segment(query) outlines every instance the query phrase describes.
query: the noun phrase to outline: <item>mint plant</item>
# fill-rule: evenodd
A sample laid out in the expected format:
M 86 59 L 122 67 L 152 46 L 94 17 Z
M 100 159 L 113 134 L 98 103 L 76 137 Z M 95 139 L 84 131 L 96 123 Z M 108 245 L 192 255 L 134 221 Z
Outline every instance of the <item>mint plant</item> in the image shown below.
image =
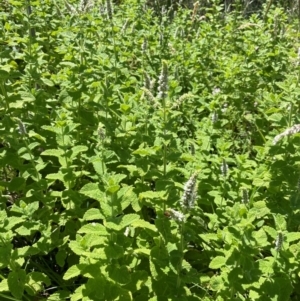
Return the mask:
M 298 166 L 299 124 L 298 84 L 299 80 L 298 18 L 287 4 L 270 1 L 255 4 L 248 1 L 220 4 L 216 1 L 188 3 L 129 1 L 118 3 L 107 1 L 17 1 L 4 1 L 0 9 L 0 97 L 1 101 L 0 196 L 0 295 L 2 300 L 208 300 L 299 300 L 299 170 Z

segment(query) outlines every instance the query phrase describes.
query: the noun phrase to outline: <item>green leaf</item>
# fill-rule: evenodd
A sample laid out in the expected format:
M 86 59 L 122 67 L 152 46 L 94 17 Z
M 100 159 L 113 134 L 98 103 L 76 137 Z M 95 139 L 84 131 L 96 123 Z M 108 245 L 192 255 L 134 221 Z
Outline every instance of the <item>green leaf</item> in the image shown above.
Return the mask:
M 51 281 L 48 276 L 43 273 L 39 272 L 32 272 L 28 274 L 27 275 L 27 280 L 26 290 L 30 295 L 34 296 L 39 292 L 43 291 L 44 289 L 44 283 L 47 287 L 48 286 L 51 284 Z
M 93 208 L 89 209 L 85 212 L 85 213 L 83 217 L 83 220 L 89 221 L 96 220 L 103 220 L 105 218 L 102 213 L 101 213 L 99 209 Z
M 54 83 L 50 80 L 46 78 L 41 78 L 42 82 L 47 86 L 52 87 L 54 86 Z
M 37 248 L 30 246 L 24 246 L 26 247 L 22 247 L 20 248 L 14 249 L 14 252 L 18 253 L 17 254 L 17 256 L 24 257 L 32 255 L 36 255 L 40 253 L 40 250 Z
M 131 280 L 131 275 L 129 271 L 128 267 L 124 266 L 124 265 L 120 267 L 117 265 L 109 265 L 107 269 L 110 278 L 118 283 L 119 283 L 122 285 L 129 283 Z
M 214 291 L 218 291 L 224 288 L 225 284 L 223 279 L 222 276 L 213 276 L 210 281 L 210 286 L 213 292 Z M 222 300 L 224 299 L 220 299 L 218 300 Z
M 289 243 L 300 239 L 300 233 L 298 232 L 290 232 L 284 235 L 286 237 L 286 241 Z
M 98 184 L 94 183 L 88 183 L 81 188 L 80 193 L 82 193 L 84 195 L 96 200 L 100 202 L 102 202 L 106 200 L 106 198 L 105 194 L 101 191 L 100 190 Z
M 273 270 L 275 258 L 273 257 L 264 257 L 266 258 L 257 261 L 259 266 L 259 270 L 264 274 L 271 274 L 275 271 Z
M 253 237 L 256 241 L 259 247 L 264 247 L 269 245 L 268 238 L 264 230 L 262 229 L 257 230 L 259 231 L 254 231 L 252 234 Z
M 5 220 L 7 222 L 8 220 L 8 224 L 4 227 L 6 230 L 9 230 L 13 228 L 14 226 L 24 222 L 24 218 L 20 217 L 17 217 L 13 216 L 11 217 L 10 217 Z
M 61 150 L 57 149 L 50 149 L 43 151 L 41 154 L 41 155 L 46 156 L 54 156 L 59 158 L 63 156 L 64 154 L 65 153 Z
M 83 270 L 86 266 L 87 265 L 81 264 L 78 264 L 71 266 L 66 272 L 63 277 L 64 280 L 68 280 L 75 277 L 79 276 Z
M 65 263 L 65 261 L 68 255 L 65 249 L 59 249 L 55 256 L 55 259 L 57 263 L 60 267 L 64 267 Z
M 70 241 L 69 244 L 70 249 L 75 253 L 75 254 L 80 256 L 81 255 L 85 252 L 86 252 L 85 248 L 84 248 L 76 241 Z
M 73 159 L 80 153 L 85 152 L 89 149 L 88 148 L 87 146 L 80 145 L 76 145 L 78 146 L 74 146 L 72 149 L 72 153 L 70 157 L 72 159 Z
M 36 99 L 33 94 L 32 94 L 29 92 L 20 92 L 21 99 L 26 102 L 34 102 Z
M 29 236 L 33 233 L 40 230 L 40 226 L 36 224 L 33 222 L 24 222 L 22 226 L 16 229 L 15 232 L 22 236 Z
M 167 196 L 165 191 L 145 191 L 147 192 L 143 192 L 139 194 L 139 198 L 142 200 L 143 199 L 155 199 L 166 200 Z
M 141 228 L 150 230 L 154 232 L 157 232 L 157 228 L 152 224 L 151 224 L 148 222 L 144 220 L 139 219 L 134 221 L 133 221 L 131 225 L 131 226 L 135 228 L 139 228 L 139 227 Z
M 0 246 L 0 266 L 3 268 L 9 265 L 11 256 L 12 249 L 12 245 L 9 243 L 3 244 L 5 245 Z
M 79 286 L 71 296 L 71 299 L 69 300 L 73 301 L 86 300 L 84 299 L 83 298 L 83 291 L 86 290 L 86 284 L 82 284 L 84 285 Z
M 95 234 L 99 235 L 104 236 L 108 235 L 108 233 L 106 229 L 106 227 L 101 224 L 97 223 L 92 223 L 82 226 L 78 231 L 78 233 Z
M 98 175 L 102 176 L 105 172 L 106 168 L 105 162 L 98 157 L 93 157 L 91 158 L 90 159 L 90 160 L 94 168 L 94 169 Z
M 263 226 L 264 231 L 268 234 L 274 239 L 277 237 L 277 232 L 274 228 L 267 226 Z
M 267 120 L 278 122 L 280 122 L 283 117 L 283 115 L 279 113 L 274 113 L 276 114 L 271 114 L 273 115 L 266 117 L 269 119 Z
M 108 259 L 117 259 L 122 257 L 123 255 L 124 257 L 124 251 L 123 247 L 120 246 L 116 244 L 112 244 L 114 245 L 109 245 L 104 247 L 104 251 Z
M 250 217 L 255 216 L 256 219 L 260 219 L 266 215 L 270 213 L 270 209 L 269 209 L 264 201 L 258 201 L 253 204 L 253 209 L 252 207 L 249 211 L 249 218 L 252 218 Z
M 13 178 L 10 182 L 8 186 L 8 187 L 10 190 L 11 191 L 17 191 L 22 190 L 26 180 L 24 178 L 16 177 L 18 178 Z
M 293 286 L 288 276 L 283 274 L 278 276 L 274 276 L 270 279 L 266 279 L 266 280 L 263 285 L 265 295 L 268 296 L 268 300 L 275 301 L 285 301 L 289 300 L 289 297 L 293 291 Z
M 280 214 L 275 214 L 277 215 L 274 215 L 275 222 L 277 230 L 285 230 L 287 226 L 286 218 L 284 216 Z
M 147 148 L 139 149 L 133 152 L 134 155 L 139 155 L 143 157 L 154 155 L 156 154 L 157 149 L 153 148 L 149 148 L 149 147 Z
M 60 290 L 56 292 L 47 298 L 47 301 L 59 301 L 66 300 L 70 299 L 70 293 L 71 292 L 67 291 Z
M 84 292 L 84 295 L 88 296 L 89 300 L 99 301 L 104 299 L 105 286 L 106 288 L 108 284 L 107 282 L 107 285 L 105 279 L 99 275 L 99 276 L 95 278 L 89 279 L 88 280 L 86 284 L 86 288 Z M 107 295 L 106 298 L 108 297 Z
M 129 214 L 116 218 L 110 219 L 109 221 L 105 222 L 104 223 L 105 227 L 109 229 L 113 229 L 118 231 L 123 229 L 128 226 L 135 221 L 140 219 L 139 215 L 135 214 Z
M 23 270 L 21 269 L 17 271 L 11 271 L 8 276 L 7 282 L 8 284 L 9 290 L 14 297 L 18 299 L 22 299 L 22 298 L 24 291 L 26 279 L 26 272 Z
M 152 250 L 148 249 L 135 249 L 134 252 L 136 254 L 140 254 L 148 256 L 150 256 L 150 251 Z
M 222 256 L 218 256 L 214 258 L 213 259 L 210 263 L 209 266 L 209 268 L 214 269 L 218 269 L 225 265 L 226 263 L 226 258 Z
M 0 283 L 0 292 L 5 292 L 9 291 L 8 281 L 7 279 L 3 279 Z
M 199 236 L 205 241 L 209 243 L 211 241 L 219 241 L 220 239 L 219 235 L 212 233 L 208 233 L 204 234 L 200 234 Z

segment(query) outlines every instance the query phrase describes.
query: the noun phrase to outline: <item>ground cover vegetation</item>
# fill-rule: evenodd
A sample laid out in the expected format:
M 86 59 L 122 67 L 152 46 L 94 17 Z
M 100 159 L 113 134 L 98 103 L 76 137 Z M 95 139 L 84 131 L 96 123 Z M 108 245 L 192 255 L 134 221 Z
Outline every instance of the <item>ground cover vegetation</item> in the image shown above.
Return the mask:
M 0 192 L 0 300 L 94 300 L 220 300 L 300 300 L 300 184 L 300 154 L 299 93 L 300 61 L 297 2 L 288 9 L 279 3 L 256 1 L 260 6 L 254 13 L 242 5 L 225 9 L 232 2 L 204 1 L 178 6 L 132 0 L 119 3 L 42 0 L 32 1 L 2 0 L 0 10 L 0 89 L 1 105 Z

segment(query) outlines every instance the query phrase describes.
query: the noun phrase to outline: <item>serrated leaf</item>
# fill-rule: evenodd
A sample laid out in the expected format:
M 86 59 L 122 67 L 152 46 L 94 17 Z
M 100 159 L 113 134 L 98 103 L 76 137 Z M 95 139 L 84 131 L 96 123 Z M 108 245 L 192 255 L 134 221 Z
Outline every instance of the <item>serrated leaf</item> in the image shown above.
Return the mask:
M 76 241 L 70 241 L 69 244 L 70 249 L 75 253 L 75 254 L 80 256 L 81 255 L 85 252 L 85 249 Z
M 133 152 L 134 155 L 139 155 L 143 157 L 148 156 L 154 155 L 156 154 L 156 150 L 149 148 L 142 148 L 144 149 L 139 149 Z
M 165 200 L 167 196 L 166 193 L 167 192 L 161 191 L 145 191 L 147 192 L 143 192 L 139 194 L 139 198 L 142 199 L 156 199 Z
M 75 277 L 79 276 L 83 270 L 86 266 L 87 265 L 81 264 L 78 264 L 71 266 L 65 273 L 63 277 L 64 280 L 68 280 Z
M 106 255 L 107 258 L 112 259 L 116 259 L 120 258 L 124 256 L 124 251 L 123 247 L 122 247 L 118 245 L 114 244 L 115 245 L 109 245 L 104 247 L 104 251 Z
M 94 169 L 98 175 L 102 176 L 105 172 L 106 168 L 105 162 L 98 157 L 93 157 L 91 158 L 90 159 L 92 164 L 94 168 Z
M 274 272 L 274 270 L 273 270 L 275 258 L 271 257 L 266 257 L 266 258 L 259 260 L 258 261 L 259 269 L 262 273 L 263 274 L 270 274 Z
M 16 251 L 17 253 L 17 255 L 21 257 L 21 256 L 25 257 L 26 256 L 35 255 L 39 253 L 40 251 L 39 249 L 31 246 L 26 246 L 24 247 L 18 248 L 13 251 Z
M 8 284 L 9 290 L 14 297 L 21 300 L 24 292 L 26 277 L 26 272 L 23 270 L 21 269 L 17 271 L 11 271 L 8 276 L 7 282 Z
M 0 246 L 0 267 L 5 267 L 9 264 L 11 257 L 12 247 L 13 249 L 12 244 L 8 243 L 7 243 L 2 246 Z
M 135 214 L 126 214 L 128 215 L 124 215 L 118 218 L 110 219 L 110 221 L 104 223 L 106 228 L 113 229 L 118 231 L 128 226 L 135 221 L 140 219 L 139 215 Z
M 77 67 L 77 64 L 74 63 L 70 61 L 63 61 L 59 63 L 59 65 L 71 67 L 74 68 L 72 67 Z
M 226 258 L 223 256 L 218 256 L 214 258 L 213 259 L 210 263 L 209 266 L 209 268 L 214 269 L 218 269 L 225 265 L 226 263 Z
M 121 267 L 114 265 L 110 265 L 107 270 L 111 279 L 122 285 L 129 283 L 131 280 L 131 275 L 128 268 L 125 266 L 121 266 Z
M 269 245 L 268 238 L 264 230 L 262 229 L 257 230 L 259 231 L 254 231 L 252 234 L 253 237 L 256 241 L 259 247 L 264 247 Z
M 50 87 L 53 87 L 54 85 L 54 83 L 50 80 L 46 78 L 41 78 L 42 82 L 46 85 Z
M 79 153 L 86 152 L 88 149 L 88 147 L 83 145 L 76 145 L 78 146 L 74 146 L 72 149 L 72 153 L 70 157 L 72 159 L 76 157 Z
M 211 233 L 205 233 L 207 234 L 202 234 L 198 235 L 205 241 L 208 242 L 212 241 L 216 241 L 220 240 L 220 238 L 217 234 Z
M 55 133 L 59 135 L 63 134 L 62 133 L 62 132 L 61 128 L 59 128 L 57 127 L 44 125 L 44 126 L 41 127 L 42 129 L 50 131 Z
M 272 115 L 267 117 L 268 120 L 273 121 L 279 122 L 283 117 L 283 115 L 279 113 L 274 113 L 276 114 L 272 114 Z
M 224 279 L 223 281 L 222 276 L 213 276 L 210 281 L 210 288 L 214 291 L 218 291 L 222 289 L 223 287 L 224 289 Z M 220 301 L 222 300 L 222 301 L 225 299 L 220 299 Z
M 70 298 L 71 301 L 76 301 L 83 300 L 83 290 L 86 290 L 86 284 L 82 284 L 84 285 L 79 286 L 71 296 L 71 300 Z
M 45 143 L 46 143 L 46 138 L 37 133 L 32 130 L 30 130 L 28 134 L 29 137 L 34 137 L 34 138 L 39 140 Z
M 28 236 L 32 234 L 33 232 L 38 231 L 40 230 L 40 226 L 35 224 L 36 223 L 30 222 L 24 222 L 22 226 L 16 229 L 15 232 L 22 236 Z
M 36 99 L 32 93 L 28 92 L 20 92 L 21 99 L 24 101 L 29 102 L 34 102 Z
M 118 168 L 123 168 L 127 170 L 130 174 L 130 175 L 134 175 L 135 173 L 139 174 L 138 171 L 138 167 L 135 165 L 119 165 Z
M 13 216 L 8 218 L 5 220 L 9 222 L 8 223 L 4 228 L 7 230 L 9 230 L 13 228 L 14 226 L 24 222 L 24 218 L 20 217 L 17 217 Z
M 139 228 L 138 227 L 145 229 L 148 229 L 154 232 L 157 232 L 157 228 L 152 224 L 151 224 L 148 222 L 144 220 L 138 219 L 140 220 L 134 220 L 136 221 L 132 222 L 131 226 L 135 228 Z
M 277 229 L 284 230 L 286 229 L 287 225 L 287 224 L 286 220 L 284 216 L 280 214 L 275 214 L 277 215 L 274 215 L 275 222 Z
M 0 292 L 5 292 L 9 291 L 8 281 L 7 279 L 3 279 L 0 283 Z
M 82 193 L 84 195 L 96 200 L 100 202 L 102 202 L 106 200 L 105 198 L 105 194 L 100 190 L 98 184 L 94 183 L 88 183 L 81 188 L 80 193 Z
M 78 231 L 78 233 L 95 234 L 102 236 L 108 235 L 108 233 L 106 229 L 102 224 L 96 223 L 90 223 L 92 224 L 87 224 L 81 227 Z
M 298 232 L 291 232 L 284 235 L 286 237 L 286 241 L 288 242 L 292 242 L 300 239 L 300 233 Z
M 43 273 L 39 272 L 32 272 L 28 274 L 27 275 L 27 279 L 26 283 L 28 287 L 32 290 L 33 295 L 34 295 L 38 292 L 40 292 L 44 289 L 44 285 L 49 286 L 51 283 L 51 281 L 47 275 Z
M 57 301 L 68 300 L 70 296 L 70 292 L 68 291 L 59 291 L 57 292 L 56 292 L 47 298 L 47 301 Z
M 150 251 L 152 250 L 148 249 L 135 249 L 134 252 L 136 254 L 140 254 L 148 256 L 150 256 Z
M 121 202 L 121 206 L 123 212 L 132 202 L 136 201 L 137 197 L 133 190 L 133 187 L 129 186 L 125 186 L 120 189 L 117 194 L 117 200 L 115 200 L 119 203 L 116 204 L 117 207 Z M 112 203 L 115 205 L 115 201 Z
M 106 255 L 103 247 L 100 248 L 102 249 L 96 248 L 92 250 L 94 251 L 90 252 L 84 252 L 83 251 L 82 256 L 84 256 L 89 259 L 106 260 L 108 259 L 106 258 L 110 258 L 112 257 L 107 257 L 107 255 Z
M 85 213 L 83 217 L 83 220 L 89 221 L 96 220 L 100 220 L 105 218 L 102 213 L 101 213 L 99 209 L 93 208 L 89 209 L 85 212 Z
M 49 149 L 44 151 L 40 154 L 46 156 L 52 156 L 59 157 L 63 156 L 64 152 L 62 150 L 56 149 Z
M 56 263 L 61 267 L 64 267 L 66 258 L 67 258 L 67 254 L 68 255 L 65 249 L 59 249 L 55 256 Z
M 15 177 L 17 178 L 13 178 L 10 182 L 8 186 L 8 188 L 12 191 L 18 191 L 22 189 L 23 189 L 23 187 L 26 181 L 25 179 L 20 177 Z
M 267 226 L 263 226 L 264 231 L 268 234 L 274 239 L 277 237 L 277 232 L 274 228 Z

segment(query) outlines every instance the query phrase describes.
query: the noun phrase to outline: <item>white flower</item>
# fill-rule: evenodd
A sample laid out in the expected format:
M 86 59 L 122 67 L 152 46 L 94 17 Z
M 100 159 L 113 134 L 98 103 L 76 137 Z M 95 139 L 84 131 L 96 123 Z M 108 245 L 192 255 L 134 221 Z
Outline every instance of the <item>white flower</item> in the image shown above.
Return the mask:
M 168 68 L 167 63 L 168 62 L 164 61 L 162 63 L 162 68 L 161 73 L 159 77 L 159 85 L 158 90 L 159 92 L 157 97 L 162 99 L 166 97 L 166 93 L 168 89 Z
M 221 89 L 220 91 L 220 88 L 214 88 L 212 92 L 213 95 L 215 95 L 219 93 L 220 93 Z
M 282 247 L 284 237 L 283 236 L 282 232 L 278 232 L 278 233 L 275 243 L 275 249 L 278 251 L 280 251 Z
M 228 172 L 228 166 L 225 160 L 226 159 L 223 159 L 222 164 L 220 168 L 221 172 L 223 176 L 226 176 Z
M 19 130 L 19 132 L 20 134 L 25 136 L 26 134 L 27 136 L 27 132 L 25 124 L 18 118 L 14 119 L 18 122 Z
M 293 126 L 292 127 L 287 129 L 283 132 L 276 136 L 275 137 L 273 140 L 273 145 L 277 144 L 278 141 L 287 136 L 289 136 L 300 132 L 300 124 L 297 124 Z
M 146 38 L 145 37 L 142 45 L 142 52 L 145 53 L 148 47 L 148 42 Z
M 175 221 L 180 222 L 184 222 L 185 218 L 184 214 L 173 209 L 168 209 L 165 214 L 165 215 L 169 216 L 175 220 Z
M 222 113 L 225 113 L 227 110 L 228 105 L 226 102 L 223 106 L 222 110 L 221 108 Z
M 130 230 L 130 228 L 128 227 L 126 227 L 124 234 L 127 238 L 128 237 Z
M 107 15 L 110 20 L 112 20 L 113 16 L 113 9 L 111 0 L 106 0 L 106 5 Z
M 197 176 L 199 172 L 197 171 L 198 172 L 194 172 L 187 182 L 186 182 L 184 186 L 184 190 L 181 202 L 181 206 L 182 205 L 184 209 L 190 209 L 194 207 L 195 200 L 197 196 Z
M 216 123 L 218 120 L 218 114 L 214 111 L 211 117 L 213 123 Z
M 244 188 L 242 191 L 243 195 L 243 198 L 242 199 L 244 204 L 246 204 L 250 201 L 249 200 L 248 190 Z

